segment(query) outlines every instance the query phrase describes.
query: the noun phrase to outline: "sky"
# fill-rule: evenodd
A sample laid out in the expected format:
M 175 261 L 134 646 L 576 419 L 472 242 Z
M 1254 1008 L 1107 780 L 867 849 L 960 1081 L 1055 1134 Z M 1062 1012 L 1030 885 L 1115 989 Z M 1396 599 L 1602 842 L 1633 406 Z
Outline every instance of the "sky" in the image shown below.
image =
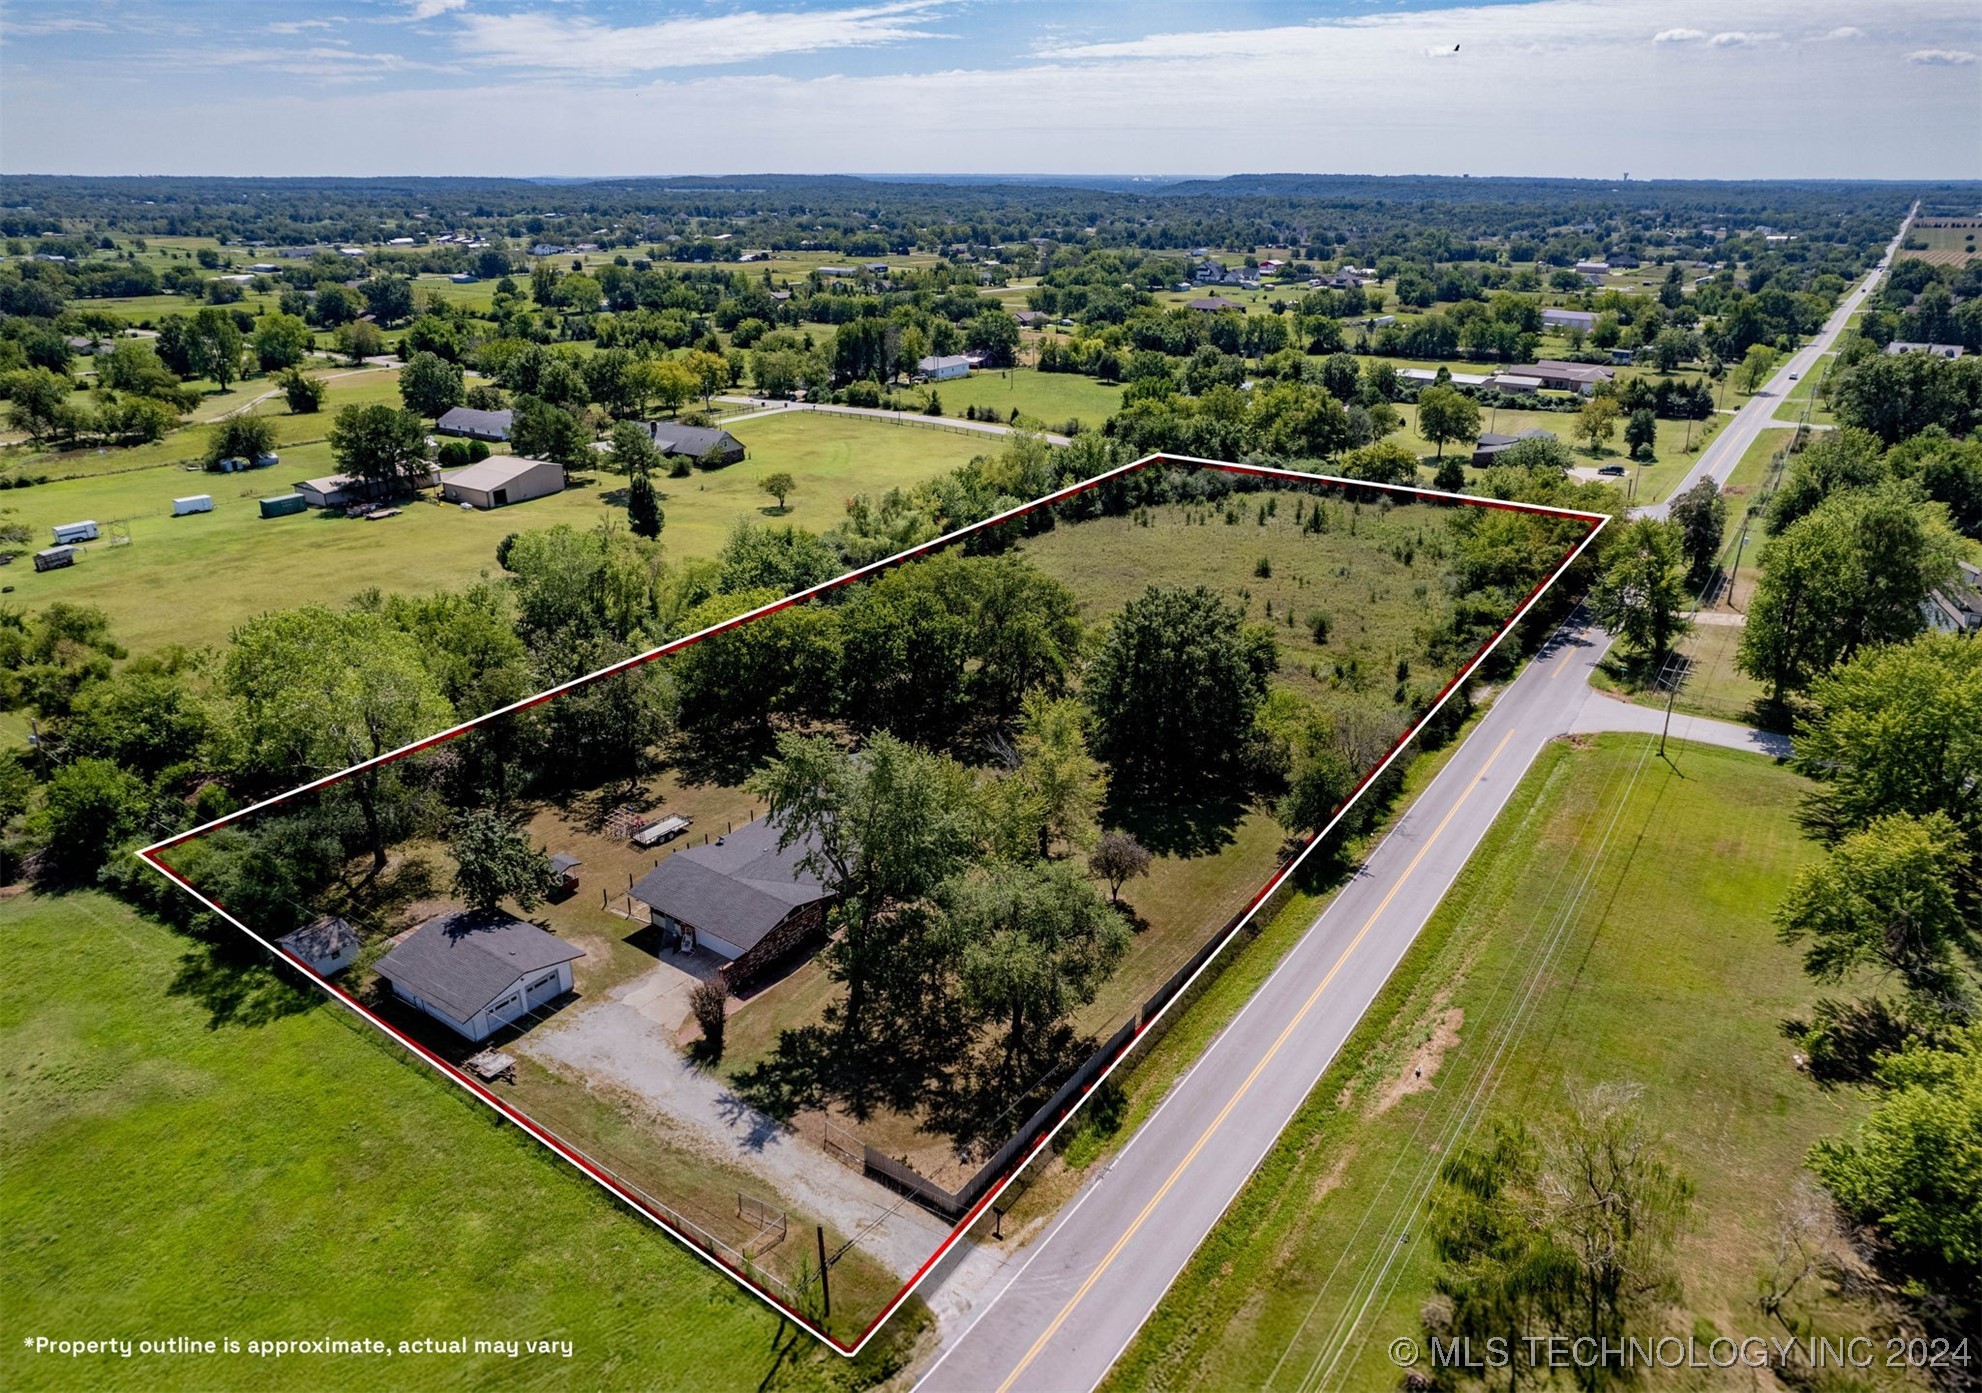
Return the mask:
M 0 172 L 106 174 L 591 176 L 748 173 L 1007 173 L 1177 176 L 1275 172 L 1714 178 L 1982 179 L 1982 5 L 1972 0 L 1326 0 L 310 0 L 0 0 Z

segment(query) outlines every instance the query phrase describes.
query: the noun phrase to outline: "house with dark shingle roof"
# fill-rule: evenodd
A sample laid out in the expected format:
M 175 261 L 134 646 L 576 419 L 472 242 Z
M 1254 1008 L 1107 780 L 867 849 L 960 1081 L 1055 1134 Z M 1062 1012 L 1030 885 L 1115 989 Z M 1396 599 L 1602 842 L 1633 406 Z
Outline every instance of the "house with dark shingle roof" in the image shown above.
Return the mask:
M 683 456 L 699 460 L 715 450 L 725 465 L 739 462 L 746 457 L 746 449 L 742 442 L 725 430 L 718 428 L 695 427 L 660 421 L 643 422 L 657 450 L 665 457 Z
M 436 433 L 494 442 L 506 442 L 510 437 L 514 412 L 507 409 L 491 411 L 458 406 L 451 408 L 438 418 L 435 427 Z
M 700 846 L 687 847 L 668 856 L 629 890 L 630 899 L 648 907 L 651 921 L 685 950 L 703 948 L 726 960 L 725 976 L 735 987 L 824 927 L 824 909 L 834 895 L 804 863 L 815 843 L 803 837 L 782 848 L 779 826 L 764 817 Z
M 377 964 L 377 972 L 390 983 L 395 997 L 450 1027 L 468 1040 L 477 1042 L 572 990 L 572 961 L 586 954 L 548 932 L 497 911 L 453 910 L 429 919 L 405 937 Z

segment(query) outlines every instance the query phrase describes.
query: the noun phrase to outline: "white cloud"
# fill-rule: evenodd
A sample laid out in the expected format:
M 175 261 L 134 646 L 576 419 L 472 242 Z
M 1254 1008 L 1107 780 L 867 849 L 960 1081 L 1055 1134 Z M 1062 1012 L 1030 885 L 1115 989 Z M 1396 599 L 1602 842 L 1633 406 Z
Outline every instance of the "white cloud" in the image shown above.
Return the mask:
M 1847 25 L 1837 27 L 1819 37 L 1819 41 L 1844 41 L 1861 39 L 1865 37 L 1865 32 L 1857 27 Z
M 1742 47 L 1774 42 L 1780 38 L 1780 34 L 1776 32 L 1725 31 L 1714 34 L 1707 42 L 1713 47 Z
M 640 25 L 614 26 L 585 17 L 534 11 L 503 15 L 463 14 L 457 42 L 463 50 L 483 60 L 538 70 L 610 76 L 759 61 L 766 58 L 896 43 L 936 36 L 927 23 L 951 0 L 894 0 L 884 3 L 821 11 L 738 11 L 723 15 L 668 19 Z
M 332 26 L 331 21 L 326 19 L 306 19 L 271 23 L 267 27 L 267 32 L 275 34 L 290 35 L 312 31 L 329 30 Z
M 1699 41 L 1707 38 L 1705 31 L 1691 28 L 1675 28 L 1662 31 L 1654 36 L 1653 42 L 1661 44 Z
M 583 27 L 545 71 L 453 48 L 460 61 L 446 82 L 390 69 L 329 44 L 281 60 L 322 70 L 287 82 L 242 83 L 193 46 L 132 71 L 133 90 L 78 109 L 60 98 L 91 67 L 11 67 L 0 93 L 9 165 L 76 172 L 569 175 L 918 171 L 1166 174 L 1271 169 L 1605 177 L 1938 179 L 1972 177 L 1982 160 L 1969 71 L 1920 70 L 1899 101 L 1849 105 L 1835 98 L 1915 53 L 1967 51 L 1975 0 L 1885 0 L 1871 21 L 1861 0 L 1713 0 L 1537 0 L 1370 15 L 1261 30 L 1156 35 L 1104 47 L 1067 39 L 1049 55 L 978 63 L 961 44 L 912 51 L 921 67 L 933 50 L 948 70 L 837 73 L 687 71 L 644 77 L 655 53 L 600 57 L 588 44 L 656 43 L 657 25 Z M 1870 32 L 1860 44 L 1800 43 L 1794 62 L 1699 61 L 1714 31 L 1822 33 L 1858 21 Z M 1601 84 L 1607 103 L 1647 118 L 1612 124 L 1601 143 L 1560 141 L 1561 91 L 1570 79 Z M 756 16 L 752 43 L 793 29 L 781 52 L 818 51 L 847 37 L 814 31 L 802 14 Z M 925 33 L 947 9 L 875 4 L 852 11 Z M 659 54 L 662 67 L 727 51 L 707 29 L 670 30 L 683 52 Z M 1644 51 L 1663 28 L 1697 29 L 1700 39 Z M 449 41 L 482 16 L 474 5 L 447 26 Z M 217 127 L 230 131 L 224 146 L 204 137 Z M 1729 143 L 1731 127 L 1756 137 Z M 1401 77 L 1413 99 L 1396 102 Z
M 1976 64 L 1979 56 L 1971 51 L 1950 49 L 1923 49 L 1906 53 L 1905 58 L 1908 63 L 1929 66 L 1962 66 Z
M 109 32 L 110 26 L 104 22 L 90 19 L 70 17 L 51 17 L 44 19 L 25 21 L 9 21 L 8 28 L 15 36 L 36 35 L 49 35 L 76 32 Z
M 406 0 L 410 12 L 408 18 L 413 21 L 420 21 L 434 18 L 443 14 L 465 8 L 468 0 Z

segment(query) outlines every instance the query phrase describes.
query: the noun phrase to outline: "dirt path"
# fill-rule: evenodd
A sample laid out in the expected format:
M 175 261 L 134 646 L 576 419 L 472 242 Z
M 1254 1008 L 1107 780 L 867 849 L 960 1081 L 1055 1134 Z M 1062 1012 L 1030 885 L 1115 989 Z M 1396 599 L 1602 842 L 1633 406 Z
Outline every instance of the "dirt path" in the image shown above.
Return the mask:
M 557 1016 L 508 1047 L 567 1077 L 576 1074 L 625 1088 L 683 1127 L 714 1158 L 739 1166 L 766 1180 L 788 1203 L 828 1219 L 845 1234 L 859 1235 L 859 1246 L 905 1279 L 922 1265 L 949 1232 L 942 1221 L 837 1160 L 739 1099 L 720 1077 L 688 1064 L 650 1004 L 640 999 L 640 979 L 617 987 L 601 1002 Z

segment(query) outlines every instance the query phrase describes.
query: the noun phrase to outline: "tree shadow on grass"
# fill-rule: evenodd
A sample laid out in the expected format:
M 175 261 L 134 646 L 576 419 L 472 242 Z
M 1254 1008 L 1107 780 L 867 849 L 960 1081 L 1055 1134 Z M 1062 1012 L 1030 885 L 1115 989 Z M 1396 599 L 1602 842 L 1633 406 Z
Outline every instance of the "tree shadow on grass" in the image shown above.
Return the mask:
M 723 729 L 699 724 L 669 745 L 665 761 L 678 775 L 684 785 L 713 785 L 739 788 L 772 757 L 775 749 L 774 731 L 770 727 L 751 723 Z
M 1215 855 L 1234 842 L 1236 829 L 1248 810 L 1248 799 L 1235 789 L 1207 789 L 1197 798 L 1161 798 L 1125 790 L 1118 796 L 1112 796 L 1103 814 L 1105 825 L 1125 831 L 1155 854 L 1188 857 Z
M 268 962 L 262 949 L 249 944 L 222 943 L 197 943 L 182 955 L 166 995 L 190 998 L 208 1013 L 208 1029 L 217 1030 L 226 1026 L 259 1027 L 315 1007 L 322 999 L 317 992 L 288 979 L 284 970 Z
M 912 1116 L 921 1114 L 946 1091 L 972 1043 L 961 1012 L 942 1004 L 911 1010 L 893 1009 L 883 998 L 871 1004 L 859 1032 L 846 1029 L 839 1003 L 827 1008 L 820 1023 L 783 1030 L 771 1055 L 736 1077 L 734 1091 L 740 1101 L 775 1118 L 786 1121 L 799 1112 L 837 1106 L 859 1121 L 884 1108 Z

